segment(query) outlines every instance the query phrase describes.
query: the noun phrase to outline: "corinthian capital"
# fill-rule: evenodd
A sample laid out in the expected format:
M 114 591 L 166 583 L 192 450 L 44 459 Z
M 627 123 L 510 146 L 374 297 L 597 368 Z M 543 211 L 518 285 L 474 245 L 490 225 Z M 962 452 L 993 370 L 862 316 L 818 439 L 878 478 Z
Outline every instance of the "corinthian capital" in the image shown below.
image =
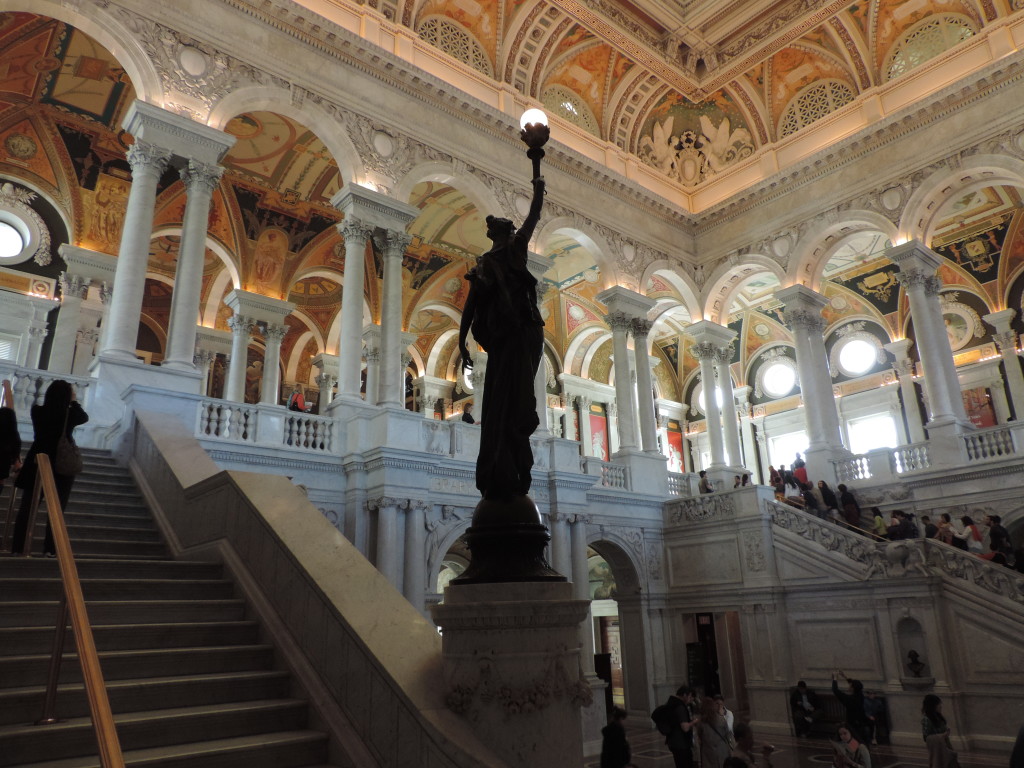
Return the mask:
M 930 297 L 938 296 L 944 284 L 938 275 L 931 275 L 926 278 L 924 285 L 926 295 Z
M 267 324 L 264 334 L 265 339 L 269 342 L 275 342 L 279 344 L 287 334 L 289 330 L 288 326 L 284 325 Z
M 897 275 L 898 282 L 907 290 L 917 287 L 927 287 L 928 282 L 931 275 L 921 269 L 911 268 L 901 269 Z
M 204 191 L 210 194 L 216 189 L 224 170 L 221 166 L 203 163 L 190 159 L 186 166 L 182 167 L 179 174 L 188 192 L 199 191 Z
M 731 344 L 726 346 L 717 348 L 714 357 L 715 362 L 721 365 L 730 365 L 734 356 L 734 348 Z
M 248 334 L 252 332 L 257 323 L 255 319 L 247 316 L 234 314 L 227 319 L 227 323 L 235 334 Z
M 132 169 L 133 176 L 149 173 L 159 177 L 165 169 L 171 157 L 171 151 L 144 141 L 135 141 L 125 154 Z
M 371 235 L 373 231 L 372 227 L 356 217 L 346 217 L 338 226 L 338 230 L 345 239 L 346 244 L 353 242 L 358 242 L 364 245 Z
M 631 332 L 634 338 L 646 338 L 650 332 L 653 324 L 648 320 L 644 318 L 635 318 L 631 321 L 630 326 Z
M 795 332 L 799 330 L 805 332 L 823 334 L 825 327 L 825 323 L 824 319 L 819 312 L 798 308 L 785 311 L 785 317 L 788 327 Z
M 627 332 L 631 329 L 632 318 L 624 312 L 609 312 L 606 317 L 606 322 L 613 332 Z
M 407 248 L 412 240 L 412 235 L 400 230 L 387 230 L 384 239 L 384 249 L 386 257 L 395 258 L 402 258 Z
M 708 360 L 712 362 L 716 361 L 719 348 L 715 345 L 709 342 L 700 342 L 695 344 L 690 348 L 691 352 L 696 359 L 700 361 Z
M 76 274 L 62 272 L 59 277 L 59 282 L 61 290 L 62 298 L 74 298 L 85 299 L 90 282 L 88 279 Z

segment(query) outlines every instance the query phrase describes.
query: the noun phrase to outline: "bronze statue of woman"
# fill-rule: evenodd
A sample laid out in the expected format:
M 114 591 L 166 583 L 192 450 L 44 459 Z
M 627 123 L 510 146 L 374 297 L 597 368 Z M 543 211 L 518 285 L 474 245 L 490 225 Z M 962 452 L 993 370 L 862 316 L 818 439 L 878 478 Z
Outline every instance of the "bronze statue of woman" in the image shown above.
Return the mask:
M 545 187 L 544 179 L 536 176 L 533 180 L 533 198 L 528 216 L 517 231 L 509 219 L 486 216 L 487 235 L 493 244 L 466 276 L 470 286 L 460 326 L 459 345 L 464 369 L 470 369 L 473 363 L 465 342 L 469 331 L 488 354 L 482 413 L 478 414 L 482 432 L 476 471 L 476 487 L 488 501 L 526 495 L 530 489 L 533 460 L 530 438 L 539 424 L 534 389 L 534 381 L 542 353 L 544 324 L 537 307 L 537 281 L 527 269 L 528 245 L 540 217 Z

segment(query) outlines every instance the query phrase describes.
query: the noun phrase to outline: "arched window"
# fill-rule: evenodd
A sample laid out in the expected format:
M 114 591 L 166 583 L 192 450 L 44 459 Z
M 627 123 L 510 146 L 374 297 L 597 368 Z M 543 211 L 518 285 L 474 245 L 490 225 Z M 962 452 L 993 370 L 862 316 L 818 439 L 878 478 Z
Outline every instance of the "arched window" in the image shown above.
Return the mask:
M 814 84 L 804 89 L 795 96 L 787 106 L 780 121 L 779 128 L 780 138 L 787 136 L 816 121 L 854 100 L 854 92 L 850 86 L 840 80 L 826 80 Z
M 927 62 L 963 41 L 975 35 L 976 31 L 971 23 L 966 17 L 956 14 L 942 14 L 924 19 L 909 30 L 893 47 L 887 56 L 883 68 L 884 77 L 886 81 L 892 80 Z
M 489 77 L 494 77 L 491 64 L 483 48 L 471 33 L 455 22 L 446 18 L 435 16 L 426 19 L 420 26 L 417 32 L 420 38 L 435 47 L 470 66 Z
M 591 109 L 579 95 L 564 86 L 554 85 L 549 87 L 543 92 L 541 101 L 549 111 L 561 117 L 594 135 L 600 138 L 600 130 L 598 122 Z

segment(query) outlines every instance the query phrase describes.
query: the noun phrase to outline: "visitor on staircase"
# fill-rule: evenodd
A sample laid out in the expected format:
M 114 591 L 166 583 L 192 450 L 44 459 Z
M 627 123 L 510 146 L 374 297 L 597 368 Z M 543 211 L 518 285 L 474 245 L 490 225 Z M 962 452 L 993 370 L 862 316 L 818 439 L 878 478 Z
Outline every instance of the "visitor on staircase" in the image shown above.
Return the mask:
M 17 472 L 21 464 L 21 448 L 22 442 L 18 431 L 16 415 L 13 409 L 8 407 L 1 407 L 0 412 L 0 489 L 2 489 L 4 482 L 10 475 L 12 471 Z
M 36 475 L 36 456 L 41 453 L 48 456 L 54 468 L 54 476 L 58 497 L 62 508 L 66 508 L 76 475 L 60 473 L 57 458 L 59 444 L 62 436 L 73 444 L 72 433 L 76 427 L 87 422 L 89 417 L 78 402 L 71 384 L 64 380 L 55 380 L 48 387 L 42 405 L 33 405 L 31 412 L 34 434 L 33 442 L 15 484 L 23 493 L 14 531 L 14 552 L 21 551 L 25 541 Z M 48 518 L 43 553 L 50 557 L 55 556 L 55 548 Z

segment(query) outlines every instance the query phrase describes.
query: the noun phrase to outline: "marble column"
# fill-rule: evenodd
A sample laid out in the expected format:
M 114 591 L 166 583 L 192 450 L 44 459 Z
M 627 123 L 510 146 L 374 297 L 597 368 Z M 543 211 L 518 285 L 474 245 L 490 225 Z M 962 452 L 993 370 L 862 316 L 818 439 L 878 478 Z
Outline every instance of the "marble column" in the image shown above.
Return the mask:
M 727 466 L 721 421 L 721 416 L 716 395 L 715 361 L 718 355 L 718 347 L 709 342 L 702 342 L 695 345 L 690 349 L 699 362 L 701 380 L 703 388 L 706 428 L 711 456 L 711 464 L 709 469 L 720 469 Z
M 651 361 L 648 351 L 648 337 L 653 323 L 644 318 L 634 318 L 631 322 L 631 330 L 634 342 L 634 352 L 636 363 L 637 385 L 637 396 L 641 443 L 644 452 L 658 453 L 657 426 L 655 414 L 653 387 L 651 377 Z
M 586 526 L 591 518 L 578 514 L 573 516 L 570 528 L 572 559 L 571 568 L 571 578 L 573 585 L 573 595 L 574 599 L 590 601 L 589 566 L 587 555 L 587 547 Z M 582 623 L 580 631 L 581 661 L 584 675 L 589 678 L 595 676 L 594 657 L 595 645 L 592 613 L 588 610 L 588 618 Z
M 783 303 L 786 322 L 793 334 L 806 429 L 809 443 L 806 458 L 809 478 L 815 481 L 824 479 L 831 485 L 836 482 L 833 461 L 850 455 L 844 446 L 833 389 L 828 357 L 824 344 L 825 321 L 820 312 L 827 302 L 825 297 L 802 285 L 794 285 L 776 292 L 775 297 Z
M 993 377 L 987 384 L 995 413 L 997 424 L 1006 424 L 1010 419 L 1010 409 L 1002 376 L 996 368 Z
M 553 511 L 549 514 L 548 521 L 551 535 L 550 548 L 551 566 L 559 573 L 567 576 L 571 573 L 572 563 L 572 553 L 570 547 L 569 520 L 567 514 Z
M 632 418 L 634 409 L 627 343 L 627 332 L 630 330 L 633 318 L 622 312 L 610 312 L 605 319 L 612 330 L 616 400 L 618 419 L 617 424 L 618 450 L 631 450 L 636 448 L 635 425 Z
M 216 353 L 210 350 L 204 349 L 197 349 L 194 355 L 194 365 L 201 375 L 201 395 L 205 397 L 210 395 L 210 381 L 209 381 L 213 363 L 216 357 Z
M 402 260 L 406 249 L 411 241 L 411 236 L 404 231 L 390 230 L 386 232 L 386 240 L 383 251 L 384 264 L 381 319 L 380 395 L 377 404 L 387 407 L 402 408 L 405 402 L 404 393 L 401 389 L 401 373 L 405 367 L 401 363 L 404 348 L 401 343 L 402 300 Z
M 908 436 L 910 444 L 924 442 L 925 435 L 916 387 L 913 379 L 914 367 L 913 362 L 909 356 L 909 349 L 913 343 L 910 339 L 901 339 L 884 345 L 885 349 L 894 355 L 893 369 L 898 378 L 900 395 Z
M 362 340 L 366 246 L 373 230 L 358 219 L 347 217 L 338 227 L 345 241 L 345 266 L 341 312 L 339 314 L 340 329 L 339 340 L 339 398 L 354 400 L 360 398 Z
M 186 190 L 186 204 L 176 270 L 168 332 L 167 353 L 161 367 L 182 370 L 194 370 L 193 356 L 196 344 L 196 325 L 199 314 L 210 206 L 213 194 L 223 173 L 223 168 L 191 160 L 179 171 Z
M 473 363 L 473 367 L 470 375 L 470 379 L 473 387 L 473 397 L 474 411 L 477 415 L 478 419 L 482 417 L 485 392 L 484 384 L 485 382 L 487 362 L 487 356 L 484 351 L 479 350 L 472 355 Z
M 266 345 L 265 349 L 261 400 L 261 404 L 274 405 L 280 405 L 280 357 L 283 338 L 287 335 L 289 329 L 286 325 L 266 324 L 264 335 Z
M 749 402 L 750 386 L 736 388 L 735 392 L 738 402 L 738 409 L 740 416 L 741 433 L 744 456 L 742 465 L 750 472 L 752 481 L 761 484 L 767 484 L 767 478 L 762 475 L 763 470 L 757 459 L 757 454 L 751 408 Z
M 252 332 L 256 325 L 256 321 L 251 317 L 236 314 L 229 317 L 227 321 L 232 333 L 231 357 L 228 368 L 227 380 L 225 388 L 225 400 L 236 402 L 244 402 L 245 398 L 246 370 L 248 362 L 248 349 Z
M 738 419 L 730 368 L 734 352 L 733 345 L 727 345 L 719 348 L 715 357 L 715 364 L 719 389 L 722 393 L 722 421 L 725 446 L 728 457 L 728 463 L 733 467 L 743 467 L 743 459 L 740 446 Z
M 396 589 L 402 590 L 402 564 L 400 554 L 404 554 L 404 548 L 399 540 L 399 525 L 398 516 L 400 511 L 409 507 L 409 501 L 388 497 L 382 497 L 367 502 L 368 509 L 377 511 L 376 542 L 376 552 L 375 565 Z
M 102 356 L 134 363 L 148 261 L 155 209 L 157 184 L 171 157 L 170 151 L 147 142 L 136 140 L 126 154 L 132 170 L 132 184 L 127 203 L 114 281 L 114 291 L 108 314 L 107 330 L 103 337 Z
M 370 404 L 376 404 L 380 398 L 380 326 L 373 324 L 369 324 L 363 328 L 364 356 L 366 368 L 365 389 L 365 401 Z
M 34 368 L 39 368 L 42 346 L 49 331 L 44 327 L 34 325 L 28 328 L 28 339 L 26 359 L 25 367 Z
M 605 403 L 609 458 L 613 457 L 620 451 L 619 410 L 615 401 Z
M 49 355 L 48 370 L 55 373 L 71 374 L 74 361 L 76 345 L 81 327 L 81 304 L 88 294 L 89 281 L 80 275 L 61 272 L 59 279 L 61 290 L 61 303 L 56 322 L 54 336 Z
M 1012 308 L 986 314 L 983 319 L 995 330 L 993 337 L 999 349 L 1002 358 L 1006 382 L 1009 390 L 1015 421 L 1024 421 L 1024 373 L 1021 368 L 1020 361 L 1017 350 L 1018 340 L 1017 333 L 1013 330 L 1011 323 L 1016 313 Z
M 426 503 L 413 500 L 406 513 L 404 562 L 405 566 L 403 593 L 407 600 L 421 613 L 425 613 L 425 603 L 427 576 L 426 547 Z
M 951 349 L 942 319 L 939 298 L 941 282 L 934 273 L 942 262 L 941 257 L 916 240 L 887 250 L 885 255 L 899 267 L 899 279 L 908 296 L 916 343 L 924 372 L 924 385 L 930 417 L 927 427 L 931 438 L 935 430 L 959 432 L 973 428 L 966 415 Z
M 535 376 L 534 389 L 539 425 L 533 435 L 540 437 L 551 435 L 549 415 L 549 410 L 547 404 L 547 366 L 542 349 L 542 356 Z M 531 251 L 528 255 L 527 266 L 530 273 L 537 281 L 536 295 L 538 310 L 542 310 L 545 287 L 543 276 L 552 268 L 552 260 Z
M 590 397 L 580 396 L 575 399 L 579 409 L 579 424 L 581 451 L 583 456 L 594 456 L 593 443 L 593 436 L 590 419 L 590 409 L 592 402 Z

